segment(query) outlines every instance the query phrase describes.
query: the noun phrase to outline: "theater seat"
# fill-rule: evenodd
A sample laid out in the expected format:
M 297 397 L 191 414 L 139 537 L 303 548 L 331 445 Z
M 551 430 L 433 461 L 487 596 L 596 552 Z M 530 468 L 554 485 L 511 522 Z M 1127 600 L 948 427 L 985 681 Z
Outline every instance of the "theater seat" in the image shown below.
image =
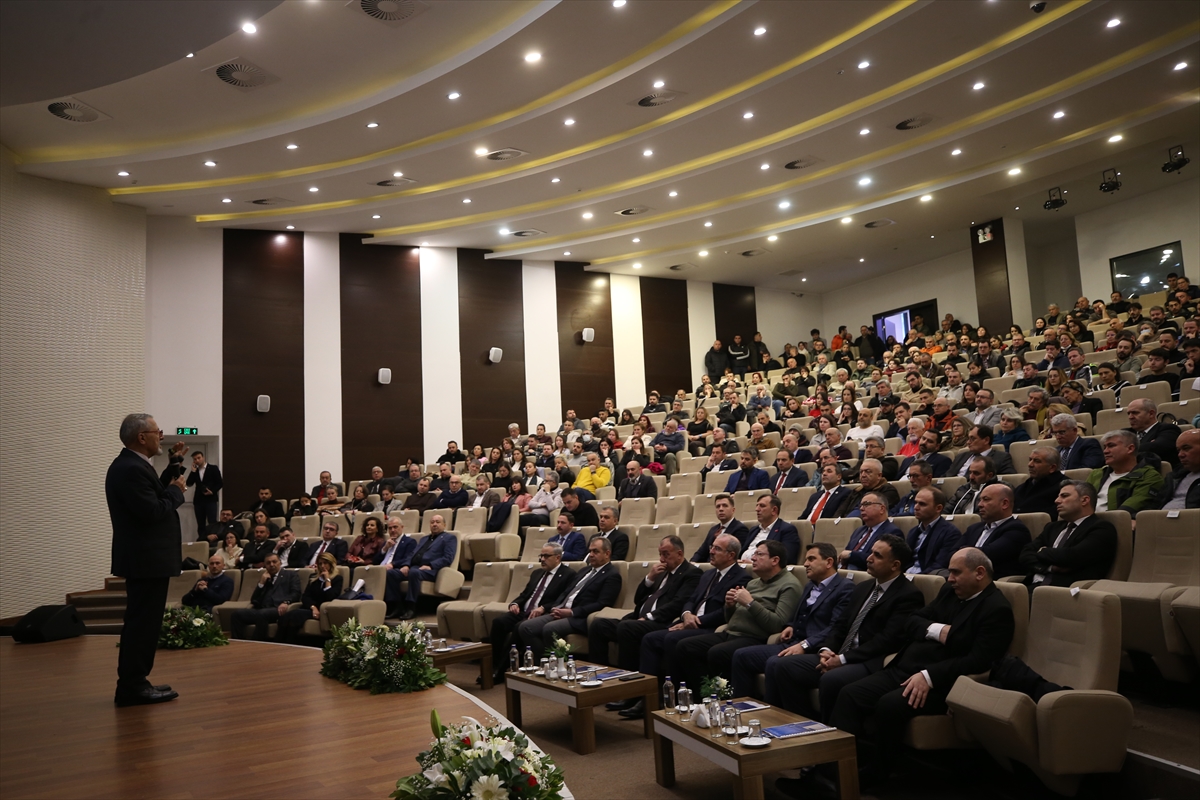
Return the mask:
M 489 634 L 490 626 L 484 628 L 484 617 L 480 610 L 485 603 L 503 603 L 506 597 L 512 572 L 506 562 L 480 562 L 475 565 L 470 593 L 466 600 L 453 600 L 439 604 L 436 615 L 439 635 L 454 639 L 480 641 Z
M 668 536 L 677 535 L 677 526 L 668 524 L 643 525 L 638 528 L 637 547 L 635 551 L 631 546 L 629 561 L 658 561 L 658 548 L 662 539 Z M 692 555 L 695 550 L 687 551 L 685 543 L 685 557 Z
M 209 556 L 209 546 L 208 541 L 202 541 L 183 543 L 181 546 L 181 561 L 190 557 L 203 564 L 207 563 Z
M 455 537 L 457 543 L 451 563 L 438 571 L 435 582 L 421 581 L 421 592 L 422 596 L 434 595 L 456 599 L 462 586 L 465 582 L 465 577 L 459 568 L 462 545 L 461 535 L 454 531 L 445 531 L 444 533 Z M 407 580 L 403 585 L 407 587 Z
M 965 677 L 959 678 L 947 699 L 955 720 L 1003 766 L 1010 769 L 1013 759 L 1026 765 L 1052 790 L 1072 797 L 1076 793 L 1083 774 L 1120 772 L 1133 719 L 1131 702 L 1116 692 L 1122 629 L 1120 601 L 1111 593 L 1085 590 L 1076 593 L 1065 587 L 1038 587 L 1033 595 L 1026 663 L 1047 680 L 1073 689 L 1046 694 L 1037 702 L 1022 692 L 1001 690 Z
M 657 498 L 630 498 L 619 502 L 619 519 L 621 523 L 638 527 L 655 523 L 657 501 Z
M 1189 587 L 1171 601 L 1172 614 L 1180 628 L 1193 660 L 1200 660 L 1200 587 Z
M 167 600 L 167 606 L 179 604 L 183 596 L 191 590 L 205 572 L 201 570 L 185 570 L 179 575 L 170 578 L 168 587 Z
M 508 588 L 502 595 L 502 600 L 483 603 L 477 610 L 482 619 L 483 630 L 490 631 L 491 623 L 498 617 L 507 612 L 507 608 L 521 593 L 525 589 L 532 574 L 541 569 L 538 563 L 510 562 L 503 566 L 509 570 Z
M 589 628 L 594 619 L 601 618 L 621 619 L 635 608 L 635 599 L 638 587 L 644 580 L 649 571 L 657 561 L 657 552 L 653 560 L 647 561 L 612 562 L 622 574 L 622 588 L 614 605 L 592 613 L 588 617 Z M 616 665 L 618 657 L 618 644 L 610 641 L 610 651 L 607 655 L 608 662 Z M 589 644 L 585 641 L 583 645 L 583 652 L 587 650 Z M 574 637 L 568 637 L 568 641 L 572 641 Z
M 654 521 L 661 523 L 678 525 L 692 522 L 693 507 L 691 494 L 686 495 L 662 497 L 658 499 Z

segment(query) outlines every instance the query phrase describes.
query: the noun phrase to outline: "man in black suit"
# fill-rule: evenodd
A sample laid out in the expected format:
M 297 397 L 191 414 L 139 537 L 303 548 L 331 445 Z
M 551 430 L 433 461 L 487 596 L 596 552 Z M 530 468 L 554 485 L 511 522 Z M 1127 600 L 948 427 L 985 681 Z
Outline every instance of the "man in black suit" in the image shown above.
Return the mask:
M 307 566 L 315 567 L 317 559 L 323 552 L 329 552 L 338 560 L 339 564 L 344 563 L 348 552 L 348 544 L 338 536 L 339 526 L 334 520 L 327 519 L 322 522 L 321 537 L 321 542 L 311 545 L 308 549 Z
M 932 469 L 927 462 L 918 461 L 910 465 L 907 471 L 906 476 L 912 488 L 908 495 L 901 498 L 889 511 L 890 516 L 915 516 L 915 502 L 917 493 L 921 490 L 932 485 Z
M 237 567 L 242 569 L 251 568 L 259 568 L 263 566 L 267 556 L 275 552 L 275 542 L 270 540 L 270 529 L 266 523 L 255 524 L 252 530 L 252 537 L 247 543 L 238 559 Z
M 308 544 L 297 540 L 293 531 L 286 527 L 280 531 L 278 539 L 274 545 L 274 551 L 285 567 L 298 568 L 306 566 L 308 562 Z
M 861 487 L 853 492 L 843 501 L 838 516 L 861 517 L 860 504 L 866 496 L 873 493 L 881 495 L 886 502 L 884 512 L 899 501 L 898 491 L 889 483 L 885 479 L 883 475 L 883 464 L 875 458 L 865 458 L 858 469 L 857 481 Z
M 105 481 L 105 493 L 113 531 L 111 573 L 126 579 L 127 600 L 118 658 L 118 678 L 114 703 L 121 706 L 166 702 L 178 696 L 169 686 L 152 686 L 147 679 L 153 667 L 170 578 L 180 574 L 180 524 L 177 509 L 182 504 L 186 481 L 181 471 L 171 480 L 166 473 L 160 478 L 153 468 L 151 459 L 161 452 L 162 432 L 150 414 L 130 414 L 121 423 L 120 438 L 124 447 L 109 467 Z
M 992 451 L 993 429 L 985 425 L 976 425 L 967 434 L 967 447 L 956 456 L 947 474 L 951 476 L 966 477 L 971 463 L 988 457 L 993 462 L 993 474 L 1011 474 L 1015 472 L 1011 458 L 1006 452 Z
M 494 681 L 503 682 L 508 662 L 508 652 L 513 640 L 513 635 L 518 625 L 528 618 L 535 609 L 541 614 L 547 613 L 558 600 L 575 575 L 574 569 L 562 564 L 562 547 L 557 544 L 544 544 L 540 550 L 539 559 L 541 569 L 532 573 L 524 590 L 509 605 L 507 613 L 493 620 L 488 641 L 493 647 Z
M 755 547 L 765 541 L 780 541 L 785 549 L 787 561 L 782 566 L 798 563 L 801 550 L 799 533 L 794 525 L 780 519 L 781 501 L 776 495 L 770 494 L 758 496 L 755 507 L 758 524 L 748 532 L 747 545 L 743 551 L 742 562 L 749 563 Z
M 221 474 L 217 465 L 207 463 L 203 452 L 195 450 L 192 454 L 193 468 L 187 479 L 187 486 L 196 486 L 193 498 L 193 509 L 197 522 L 197 531 L 204 531 L 207 525 L 217 520 L 219 508 L 219 493 L 223 485 Z
M 657 484 L 651 476 L 645 474 L 639 461 L 633 459 L 626 464 L 626 477 L 620 484 L 617 494 L 617 499 L 622 500 L 628 498 L 641 498 L 646 497 L 657 498 Z M 615 560 L 622 560 L 620 557 Z
M 705 539 L 690 560 L 694 563 L 708 563 L 712 548 L 719 535 L 726 534 L 733 536 L 739 542 L 739 549 L 735 556 L 740 555 L 749 539 L 749 530 L 746 525 L 734 517 L 735 509 L 731 498 L 728 494 L 720 493 L 714 497 L 714 507 L 718 522 L 709 531 Z
M 860 447 L 858 464 L 848 472 L 847 478 L 852 482 L 856 481 L 861 469 L 863 461 L 867 459 L 874 459 L 880 463 L 884 482 L 897 480 L 900 474 L 900 460 L 886 453 L 884 438 L 876 436 L 869 436 L 861 443 Z
M 938 452 L 940 445 L 940 437 L 936 431 L 927 430 L 921 434 L 918 454 L 908 457 L 901 465 L 900 473 L 906 473 L 910 465 L 917 461 L 924 461 L 930 464 L 935 478 L 945 477 L 951 466 L 951 460 Z
M 793 453 L 785 448 L 780 448 L 777 453 L 775 463 L 778 472 L 771 480 L 771 493 L 777 495 L 784 489 L 805 487 L 810 477 L 803 469 L 795 466 Z
M 594 537 L 588 544 L 587 567 L 576 574 L 557 602 L 544 612 L 535 607 L 529 614 L 529 618 L 517 625 L 517 634 L 526 646 L 531 647 L 536 657 L 540 657 L 556 638 L 564 638 L 572 633 L 587 634 L 587 617 L 594 612 L 614 605 L 621 590 L 622 577 L 611 561 L 611 544 L 606 538 Z
M 372 479 L 366 488 L 367 495 L 376 494 L 382 496 L 382 490 L 386 487 L 392 489 L 393 493 L 395 492 L 395 486 L 399 476 L 392 478 L 385 478 L 383 468 L 376 466 L 372 468 L 371 475 Z
M 244 535 L 244 530 L 240 522 L 236 521 L 232 509 L 221 509 L 217 522 L 209 524 L 200 534 L 210 544 L 210 554 L 223 544 L 225 532 L 232 531 L 241 539 Z
M 905 572 L 912 574 L 937 574 L 943 577 L 947 575 L 950 558 L 957 549 L 961 534 L 957 527 L 941 516 L 947 501 L 944 493 L 938 487 L 928 486 L 918 491 L 914 504 L 914 515 L 918 523 L 909 531 L 906 541 L 913 553 L 913 563 Z
M 208 561 L 208 572 L 200 578 L 194 586 L 181 600 L 181 605 L 187 607 L 198 607 L 211 615 L 214 606 L 221 604 L 230 600 L 233 592 L 233 580 L 225 573 L 225 564 L 222 557 L 214 555 Z
M 462 477 L 456 474 L 449 477 L 447 488 L 443 490 L 433 505 L 434 509 L 454 509 L 466 506 L 469 499 L 467 491 L 462 487 Z
M 967 476 L 967 483 L 959 487 L 947 503 L 947 514 L 972 514 L 976 513 L 981 494 L 984 488 L 998 482 L 995 475 L 994 463 L 990 457 L 985 457 L 971 462 L 968 468 Z
M 1059 450 L 1049 446 L 1038 446 L 1031 450 L 1027 467 L 1029 478 L 1014 490 L 1014 513 L 1048 513 L 1052 521 L 1057 519 L 1058 514 L 1056 502 L 1060 489 L 1066 477 L 1059 467 Z
M 247 510 L 246 515 L 252 519 L 255 512 L 261 510 L 265 512 L 269 518 L 286 516 L 282 505 L 276 500 L 272 499 L 272 490 L 265 486 L 259 488 L 258 495 L 258 500 Z M 329 473 L 321 473 L 325 476 Z
M 1097 491 L 1091 484 L 1081 481 L 1070 481 L 1063 485 L 1057 498 L 1058 520 L 1046 526 L 1040 535 L 1021 551 L 1020 562 L 1027 572 L 1024 582 L 1031 592 L 1040 585 L 1068 587 L 1076 581 L 1105 579 L 1108 575 L 1117 552 L 1118 534 L 1112 523 L 1095 516 Z
M 707 461 L 699 470 L 702 481 L 706 481 L 708 474 L 714 470 L 718 472 L 728 472 L 738 469 L 738 461 L 727 456 L 727 443 L 715 441 L 707 455 Z
M 1026 574 L 1019 562 L 1020 553 L 1032 538 L 1030 532 L 1024 523 L 1012 516 L 1014 490 L 1005 483 L 996 483 L 986 486 L 981 492 L 978 507 L 981 522 L 969 526 L 959 541 L 959 549 L 971 547 L 982 550 L 992 562 L 995 578 Z
M 595 506 L 589 503 L 583 502 L 573 488 L 567 487 L 562 490 L 560 495 L 563 503 L 563 509 L 573 515 L 576 528 L 599 526 L 598 514 Z
M 1058 446 L 1059 456 L 1059 469 L 1063 471 L 1082 468 L 1095 469 L 1104 465 L 1103 453 L 1099 440 L 1081 437 L 1079 432 L 1078 423 L 1074 416 L 1065 413 L 1053 416 L 1050 421 L 1050 428 Z
M 822 465 L 820 474 L 821 486 L 810 498 L 801 518 L 815 524 L 817 520 L 838 517 L 841 508 L 853 493 L 852 489 L 842 484 L 842 474 L 837 462 Z
M 885 768 L 890 757 L 900 748 L 905 724 L 915 716 L 946 714 L 946 698 L 958 677 L 989 671 L 1004 655 L 1012 643 L 1015 627 L 1013 611 L 1004 595 L 994 586 L 992 564 L 985 554 L 976 548 L 965 548 L 953 554 L 947 584 L 932 603 L 906 618 L 901 637 L 888 644 L 901 646 L 896 658 L 882 670 L 841 690 L 829 722 L 836 728 L 854 735 L 861 743 L 867 738 L 866 719 L 875 718 L 874 753 Z M 860 745 L 860 765 L 864 754 Z
M 231 638 L 246 639 L 246 625 L 255 625 L 255 640 L 267 642 L 269 625 L 289 610 L 289 605 L 300 600 L 301 590 L 298 572 L 283 570 L 278 556 L 272 553 L 265 560 L 265 568 L 251 598 L 251 608 L 234 609 L 231 619 Z
M 1138 455 L 1140 460 L 1148 454 L 1156 455 L 1161 461 L 1169 462 L 1173 469 L 1178 469 L 1180 465 L 1176 447 L 1176 442 L 1181 431 L 1178 425 L 1158 422 L 1158 410 L 1155 402 L 1147 398 L 1138 398 L 1127 404 L 1125 408 L 1130 422 L 1130 428 L 1138 438 Z
M 618 524 L 619 509 L 614 507 L 606 506 L 601 508 L 598 513 L 599 523 L 597 536 L 601 536 L 609 540 L 611 545 L 611 559 L 615 561 L 626 561 L 629 554 L 629 540 L 628 535 L 617 528 Z
M 312 488 L 309 493 L 314 498 L 321 498 L 324 496 L 326 487 L 332 484 L 331 473 L 328 471 L 322 471 L 319 475 L 319 483 Z

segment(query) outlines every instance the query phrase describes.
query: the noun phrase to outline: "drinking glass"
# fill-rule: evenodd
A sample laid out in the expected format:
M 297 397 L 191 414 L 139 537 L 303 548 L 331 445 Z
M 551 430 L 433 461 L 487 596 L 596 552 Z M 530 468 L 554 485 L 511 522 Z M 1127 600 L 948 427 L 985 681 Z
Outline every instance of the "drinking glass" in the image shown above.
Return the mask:
M 755 740 L 763 738 L 762 737 L 761 721 L 757 719 L 751 719 L 748 721 L 749 731 L 747 735 L 749 739 Z
M 724 710 L 723 715 L 723 731 L 726 737 L 726 744 L 731 745 L 736 745 L 738 741 L 738 729 L 740 726 L 740 712 L 731 705 L 727 705 Z

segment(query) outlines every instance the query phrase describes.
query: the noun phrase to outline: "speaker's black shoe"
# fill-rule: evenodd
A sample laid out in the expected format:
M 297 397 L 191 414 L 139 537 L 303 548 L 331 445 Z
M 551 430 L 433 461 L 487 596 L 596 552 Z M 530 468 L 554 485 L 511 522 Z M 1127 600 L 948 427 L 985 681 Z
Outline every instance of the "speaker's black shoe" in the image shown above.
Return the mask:
M 155 687 L 149 687 L 138 692 L 118 694 L 114 697 L 115 704 L 119 707 L 154 704 L 170 701 L 178 697 L 178 693 L 174 691 L 159 692 Z
M 156 685 L 152 687 L 155 691 L 167 693 L 172 691 L 172 687 L 166 683 L 161 685 Z

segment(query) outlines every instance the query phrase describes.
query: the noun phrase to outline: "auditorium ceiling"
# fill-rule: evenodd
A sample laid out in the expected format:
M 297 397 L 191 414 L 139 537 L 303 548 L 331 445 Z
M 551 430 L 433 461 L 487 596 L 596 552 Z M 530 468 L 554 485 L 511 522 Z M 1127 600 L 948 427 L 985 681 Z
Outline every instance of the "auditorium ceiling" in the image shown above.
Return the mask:
M 1036 14 L 1027 0 L 859 0 L 855 2 L 690 0 L 346 0 L 99 2 L 5 0 L 0 6 L 0 143 L 15 153 L 23 173 L 103 188 L 119 201 L 208 226 L 371 233 L 377 243 L 482 248 L 501 259 L 589 261 L 593 270 L 826 292 L 967 248 L 969 224 L 1006 215 L 1032 221 L 1078 214 L 1198 176 L 1200 161 L 1170 174 L 1161 170 L 1173 145 L 1200 156 L 1200 3 L 1184 0 L 1051 0 Z M 1107 168 L 1120 172 L 1121 190 L 1107 195 L 1097 189 Z M 1056 186 L 1068 204 L 1054 212 L 1041 207 Z

